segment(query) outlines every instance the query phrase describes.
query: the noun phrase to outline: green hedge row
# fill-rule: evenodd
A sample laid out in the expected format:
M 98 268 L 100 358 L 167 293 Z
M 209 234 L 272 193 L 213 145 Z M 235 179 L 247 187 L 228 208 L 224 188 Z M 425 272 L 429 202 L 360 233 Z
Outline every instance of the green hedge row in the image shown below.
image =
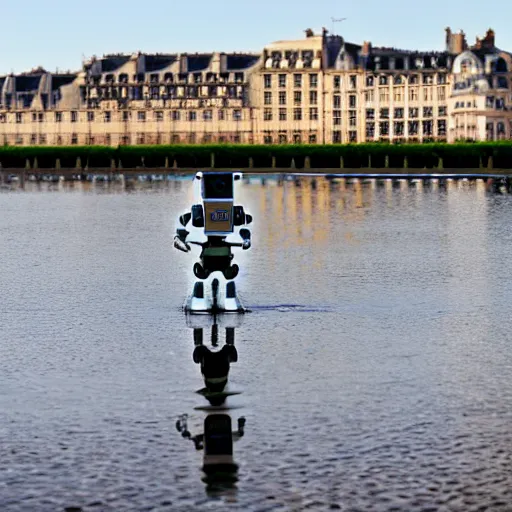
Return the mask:
M 58 158 L 61 167 L 75 167 L 78 163 L 83 167 L 111 167 L 113 161 L 117 168 L 155 167 L 210 168 L 213 156 L 216 168 L 248 168 L 251 160 L 254 168 L 269 168 L 273 166 L 287 168 L 292 167 L 292 159 L 297 169 L 307 167 L 308 161 L 311 168 L 385 168 L 436 168 L 440 165 L 445 168 L 463 168 L 472 169 L 491 165 L 495 168 L 512 168 L 512 142 L 486 143 L 428 144 L 408 144 L 396 145 L 375 143 L 371 144 L 329 145 L 288 145 L 278 146 L 256 145 L 176 145 L 103 147 L 96 146 L 46 147 L 0 147 L 0 163 L 2 167 L 24 168 L 28 160 L 31 167 L 54 168 Z

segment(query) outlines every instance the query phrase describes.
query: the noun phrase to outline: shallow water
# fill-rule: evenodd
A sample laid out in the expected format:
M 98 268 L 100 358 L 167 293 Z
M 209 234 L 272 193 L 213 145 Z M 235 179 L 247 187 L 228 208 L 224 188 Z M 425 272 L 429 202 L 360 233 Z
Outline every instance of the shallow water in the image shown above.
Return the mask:
M 349 184 L 309 178 L 281 182 L 253 178 L 243 183 L 241 200 L 254 216 L 252 249 L 236 256 L 240 265 L 239 290 L 251 311 L 236 330 L 237 362 L 231 365 L 229 388 L 242 393 L 227 399 L 234 426 L 238 417 L 246 417 L 245 435 L 234 444 L 234 457 L 239 467 L 237 488 L 211 497 L 201 479 L 202 454 L 175 430 L 176 417 L 186 412 L 192 434 L 201 432 L 205 412 L 195 409 L 207 402 L 195 392 L 203 386 L 199 366 L 193 363 L 194 338 L 180 308 L 191 286 L 194 257 L 177 252 L 171 245 L 176 216 L 192 203 L 190 180 L 138 185 L 128 191 L 118 184 L 27 185 L 25 189 L 0 192 L 0 319 L 0 511 L 127 510 L 284 510 L 441 511 L 512 510 L 512 347 L 511 343 L 512 261 L 509 256 L 512 239 L 512 196 L 489 193 L 483 184 L 449 182 L 446 187 L 383 183 Z

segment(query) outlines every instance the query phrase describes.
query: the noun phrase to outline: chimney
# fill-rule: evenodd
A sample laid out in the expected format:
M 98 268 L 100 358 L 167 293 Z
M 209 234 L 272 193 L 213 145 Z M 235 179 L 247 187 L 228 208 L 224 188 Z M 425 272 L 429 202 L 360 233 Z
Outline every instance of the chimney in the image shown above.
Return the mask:
M 372 49 L 372 45 L 371 42 L 367 41 L 364 41 L 362 46 L 362 50 L 361 53 L 363 56 L 367 56 L 371 54 Z
M 452 53 L 452 34 L 451 29 L 452 28 L 449 27 L 445 28 L 446 35 L 445 42 L 446 51 L 450 53 Z
M 487 30 L 486 35 L 483 41 L 483 45 L 487 48 L 491 49 L 495 47 L 495 33 L 491 28 Z

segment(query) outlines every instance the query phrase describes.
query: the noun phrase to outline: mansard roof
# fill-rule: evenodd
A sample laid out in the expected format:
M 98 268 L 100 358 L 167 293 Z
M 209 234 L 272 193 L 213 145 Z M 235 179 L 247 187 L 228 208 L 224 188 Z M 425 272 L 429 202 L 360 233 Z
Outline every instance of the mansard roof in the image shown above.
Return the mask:
M 194 54 L 192 55 L 187 55 L 188 72 L 199 72 L 208 69 L 213 56 L 213 54 Z
M 251 67 L 257 63 L 261 56 L 254 54 L 227 54 L 227 70 L 230 71 L 243 70 Z
M 63 86 L 67 85 L 71 83 L 75 80 L 77 75 L 75 74 L 56 74 L 52 75 L 52 90 L 56 90 Z
M 16 76 L 15 82 L 16 92 L 25 92 L 34 91 L 38 90 L 42 75 L 40 74 L 35 75 L 31 75 L 25 74 L 27 75 L 20 75 Z
M 175 63 L 178 59 L 178 54 L 155 54 L 153 55 L 145 55 L 145 68 L 146 72 L 152 72 L 159 71 L 168 67 Z

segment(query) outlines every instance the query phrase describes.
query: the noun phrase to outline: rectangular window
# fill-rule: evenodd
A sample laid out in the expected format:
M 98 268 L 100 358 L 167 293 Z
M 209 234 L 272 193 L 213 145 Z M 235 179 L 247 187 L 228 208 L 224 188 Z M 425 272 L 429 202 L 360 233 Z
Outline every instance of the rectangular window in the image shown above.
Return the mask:
M 409 121 L 408 126 L 408 132 L 409 136 L 413 136 L 418 135 L 419 128 L 419 124 L 418 121 Z
M 171 120 L 175 121 L 179 121 L 180 119 L 180 112 L 175 110 L 171 111 Z
M 357 101 L 356 96 L 357 95 L 349 95 L 349 108 L 356 108 Z
M 203 113 L 203 120 L 208 122 L 212 121 L 213 117 L 213 113 L 212 110 L 204 110 Z
M 310 74 L 309 77 L 310 80 L 309 83 L 310 88 L 317 88 L 318 86 L 318 75 L 316 74 Z
M 130 112 L 128 111 L 122 111 L 122 121 L 125 122 L 129 121 L 129 116 Z
M 34 112 L 32 114 L 32 122 L 37 122 L 37 114 L 38 113 Z
M 220 121 L 224 121 L 226 118 L 226 111 L 224 110 L 219 110 L 218 113 L 218 120 Z
M 340 109 L 341 107 L 341 96 L 339 95 L 334 95 L 333 98 L 333 108 L 336 109 Z
M 234 109 L 236 110 L 233 110 L 233 120 L 236 121 L 241 121 L 242 119 L 242 111 L 238 109 Z
M 333 85 L 334 89 L 340 89 L 341 87 L 341 76 L 338 75 L 333 77 Z
M 299 88 L 302 87 L 302 75 L 300 74 L 294 74 L 294 86 L 295 88 Z
M 31 134 L 30 140 L 30 144 L 33 145 L 35 145 L 37 142 L 37 138 L 36 134 Z M 58 143 L 60 141 L 57 141 L 57 145 Z
M 294 94 L 294 104 L 296 105 L 300 105 L 302 101 L 302 95 L 301 91 L 295 91 Z
M 55 122 L 58 123 L 62 122 L 62 112 L 55 112 Z
M 342 142 L 341 131 L 337 130 L 335 131 L 333 131 L 333 143 L 340 143 Z
M 279 87 L 281 88 L 285 88 L 287 84 L 287 75 L 285 74 L 280 74 L 278 78 L 279 82 Z
M 264 77 L 264 88 L 271 88 L 272 84 L 272 75 L 268 74 L 265 74 Z
M 300 108 L 294 108 L 294 120 L 298 121 L 302 120 L 302 109 Z
M 349 126 L 352 127 L 358 126 L 357 125 L 357 114 L 355 110 L 349 110 Z
M 404 109 L 402 108 L 395 108 L 394 111 L 394 118 L 397 119 L 403 119 L 404 115 Z
M 279 144 L 286 144 L 287 142 L 287 135 L 282 133 L 280 133 L 278 139 L 279 137 Z
M 272 103 L 272 92 L 268 91 L 265 91 L 264 94 L 264 104 L 267 105 L 271 105 Z
M 387 86 L 388 84 L 388 77 L 384 75 L 383 75 L 379 77 L 379 85 L 382 86 Z
M 404 90 L 406 90 L 402 87 L 396 87 L 398 88 L 394 88 L 394 101 L 397 102 L 403 102 L 404 100 Z
M 333 125 L 337 126 L 340 125 L 341 125 L 341 110 L 333 110 Z
M 71 114 L 71 121 L 72 123 L 76 123 L 78 120 L 78 112 L 74 111 L 72 111 Z
M 286 105 L 286 92 L 284 91 L 280 91 L 279 94 L 279 105 Z
M 428 121 L 423 121 L 422 125 L 423 131 L 423 135 L 429 137 L 433 135 L 433 121 L 431 120 L 426 120 Z
M 349 131 L 349 142 L 354 143 L 358 142 L 357 141 L 357 131 Z
M 437 82 L 439 85 L 443 84 L 447 84 L 447 75 L 444 73 L 439 73 L 437 77 Z
M 163 111 L 155 111 L 154 114 L 155 120 L 158 122 L 162 122 L 164 119 L 164 115 Z
M 428 118 L 433 116 L 433 108 L 431 107 L 423 107 L 423 117 L 427 117 Z
M 381 108 L 380 111 L 380 118 L 383 119 L 389 119 L 389 108 Z
M 144 111 L 138 111 L 137 116 L 138 121 L 141 122 L 145 122 L 146 120 L 146 112 Z
M 380 136 L 389 136 L 389 122 L 387 121 L 383 121 L 385 122 L 380 122 L 379 125 Z
M 409 108 L 409 117 L 411 118 L 415 118 L 419 117 L 419 109 L 417 108 Z
M 439 101 L 443 101 L 446 100 L 446 88 L 441 86 L 437 88 L 437 96 Z
M 95 116 L 95 114 L 96 113 L 88 111 L 90 112 L 87 112 L 87 121 L 90 122 L 94 122 Z
M 418 75 L 410 75 L 409 78 L 409 84 L 418 84 L 419 82 L 419 80 Z
M 380 89 L 379 92 L 379 101 L 382 103 L 388 103 L 389 101 L 389 89 L 385 88 L 387 89 Z
M 191 122 L 195 122 L 197 118 L 197 113 L 194 111 L 189 111 L 188 114 L 188 121 Z
M 71 138 L 71 144 L 73 145 L 77 145 L 78 143 L 78 137 L 76 133 L 72 133 Z
M 352 89 L 356 89 L 357 85 L 357 76 L 355 75 L 351 75 L 349 79 L 350 88 Z
M 287 112 L 286 108 L 280 108 L 279 111 L 279 120 L 282 121 L 286 121 L 287 119 Z
M 405 125 L 403 121 L 396 121 L 398 122 L 394 122 L 394 136 L 404 136 L 405 131 Z
M 268 134 L 265 134 L 264 137 L 264 144 L 272 144 L 272 135 Z
M 434 82 L 434 76 L 431 74 L 423 74 L 423 84 L 428 85 L 432 85 Z
M 375 117 L 375 110 L 373 109 L 366 109 L 366 119 L 369 120 L 373 120 Z
M 418 88 L 414 87 L 413 88 L 409 88 L 409 101 L 418 101 Z
M 315 134 L 310 134 L 309 137 L 309 143 L 312 144 L 316 144 L 317 142 L 317 135 Z
M 15 116 L 16 122 L 18 124 L 22 123 L 23 121 L 23 114 L 18 112 Z
M 438 116 L 443 117 L 447 115 L 447 107 L 445 106 L 440 106 L 438 109 Z
M 429 87 L 423 89 L 423 100 L 426 101 L 432 101 L 433 99 L 433 88 Z
M 366 77 L 366 86 L 369 87 L 373 87 L 374 85 L 374 77 L 370 75 Z
M 437 124 L 438 136 L 446 136 L 446 120 L 438 120 Z
M 365 91 L 365 102 L 370 103 L 374 101 L 374 91 L 372 90 L 367 90 L 369 91 Z
M 312 108 L 310 108 L 309 115 L 311 121 L 317 121 L 318 119 L 318 108 L 314 107 Z
M 39 144 L 45 144 L 47 143 L 47 139 L 46 134 L 40 134 L 39 137 Z
M 295 133 L 293 136 L 293 140 L 294 144 L 300 144 L 301 142 L 301 137 L 300 133 Z
M 110 123 L 111 121 L 111 112 L 109 111 L 105 111 L 104 114 L 104 122 L 106 123 Z
M 309 95 L 309 99 L 310 105 L 317 105 L 318 101 L 318 95 L 317 91 L 310 91 Z
M 270 108 L 265 108 L 264 111 L 264 121 L 272 121 L 272 109 Z
M 375 135 L 375 123 L 373 122 L 367 122 L 366 125 L 366 138 L 369 139 L 373 139 Z

